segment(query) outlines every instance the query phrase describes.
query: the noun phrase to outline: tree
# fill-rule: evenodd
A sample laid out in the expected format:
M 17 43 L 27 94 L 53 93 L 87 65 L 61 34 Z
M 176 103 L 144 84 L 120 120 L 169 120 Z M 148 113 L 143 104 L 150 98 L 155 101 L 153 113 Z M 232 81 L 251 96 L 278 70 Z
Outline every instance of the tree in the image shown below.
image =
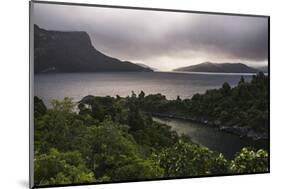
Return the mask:
M 160 162 L 160 166 L 164 168 L 165 172 L 165 176 L 172 177 L 200 176 L 214 174 L 223 174 L 227 173 L 228 169 L 228 161 L 224 158 L 222 154 L 218 154 L 209 150 L 208 148 L 195 144 L 181 140 L 179 140 L 175 145 L 162 151 L 158 156 Z
M 72 102 L 72 98 L 66 97 L 64 97 L 64 99 L 62 101 L 56 100 L 55 99 L 51 101 L 52 108 L 54 111 L 58 111 L 68 113 L 72 112 L 75 106 L 76 105 Z
M 34 117 L 36 118 L 45 114 L 46 113 L 47 109 L 45 105 L 41 99 L 39 99 L 36 95 L 34 98 Z
M 144 128 L 145 125 L 144 122 L 143 116 L 141 114 L 139 105 L 138 100 L 135 93 L 133 91 L 131 97 L 128 101 L 128 106 L 129 110 L 128 115 L 128 125 L 130 126 L 130 130 L 133 131 L 135 131 Z
M 98 179 L 105 177 L 109 178 L 116 181 L 120 180 L 141 179 L 152 177 L 152 178 L 161 176 L 163 171 L 154 161 L 145 159 L 141 156 L 140 149 L 138 145 L 130 134 L 126 132 L 123 125 L 114 124 L 111 119 L 107 119 L 97 127 L 91 128 L 91 132 L 86 136 L 87 140 L 91 142 L 89 151 L 87 157 L 89 157 L 88 166 L 95 172 Z
M 242 75 L 238 84 L 239 85 L 241 85 L 245 83 L 245 80 L 243 76 Z
M 138 98 L 142 100 L 143 98 L 144 100 L 145 94 L 142 90 L 138 96 Z
M 77 151 L 61 153 L 56 149 L 52 148 L 48 153 L 44 154 L 35 153 L 34 167 L 35 185 L 41 185 L 39 186 L 45 185 L 56 184 L 68 184 L 94 182 L 95 180 L 94 173 L 87 169 L 83 160 L 80 153 Z
M 267 172 L 269 169 L 269 164 L 268 153 L 264 150 L 261 149 L 256 151 L 256 150 L 251 149 L 247 148 L 243 148 L 235 157 L 234 160 L 231 161 L 230 170 L 233 173 L 248 173 L 263 172 Z
M 106 114 L 105 110 L 102 105 L 98 101 L 94 100 L 91 104 L 91 113 L 92 117 L 96 118 L 97 120 L 101 121 L 105 118 Z
M 159 178 L 163 177 L 164 172 L 163 168 L 161 168 L 157 162 L 153 160 L 145 160 L 137 158 L 134 158 L 125 165 L 121 167 L 118 167 L 114 173 L 116 176 L 115 180 L 127 180 L 146 179 L 152 179 Z
M 221 89 L 224 96 L 226 96 L 230 95 L 231 91 L 231 89 L 230 85 L 226 82 L 224 82 L 222 86 L 222 89 Z
M 77 150 L 79 147 L 79 143 L 81 143 L 83 138 L 82 135 L 84 135 L 87 129 L 86 124 L 94 124 L 98 121 L 95 120 L 87 114 L 83 115 L 79 115 L 73 111 L 74 105 L 69 98 L 66 98 L 62 101 L 54 101 L 53 109 L 48 109 L 44 115 L 39 117 L 34 120 L 34 136 L 35 150 L 41 153 L 47 153 L 50 148 L 55 148 L 61 151 Z

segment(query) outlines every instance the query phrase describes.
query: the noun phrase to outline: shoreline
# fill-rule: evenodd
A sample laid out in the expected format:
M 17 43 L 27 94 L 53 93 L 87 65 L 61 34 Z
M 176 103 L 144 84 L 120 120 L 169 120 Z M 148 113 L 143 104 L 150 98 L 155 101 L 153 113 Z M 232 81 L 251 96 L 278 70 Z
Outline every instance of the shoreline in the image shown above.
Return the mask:
M 202 124 L 205 126 L 212 127 L 215 129 L 217 129 L 223 132 L 230 133 L 236 135 L 237 135 L 241 138 L 249 138 L 253 140 L 267 140 L 268 138 L 268 134 L 266 133 L 259 133 L 247 127 L 230 126 L 226 126 L 222 125 L 220 121 L 210 121 L 206 119 L 200 118 L 202 119 L 195 118 L 193 117 L 183 116 L 172 114 L 158 113 L 146 112 L 149 113 L 153 116 L 163 118 L 177 119 L 182 120 L 198 123 Z

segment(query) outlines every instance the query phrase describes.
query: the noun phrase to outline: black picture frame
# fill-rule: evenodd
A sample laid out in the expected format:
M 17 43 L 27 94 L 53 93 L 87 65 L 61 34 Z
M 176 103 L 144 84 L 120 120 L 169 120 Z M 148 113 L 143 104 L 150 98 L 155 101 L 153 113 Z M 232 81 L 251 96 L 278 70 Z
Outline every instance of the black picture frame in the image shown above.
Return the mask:
M 269 154 L 268 163 L 268 171 L 264 172 L 246 173 L 242 173 L 210 175 L 202 175 L 187 177 L 175 177 L 171 178 L 151 179 L 135 180 L 113 181 L 104 182 L 86 183 L 61 184 L 55 185 L 38 186 L 34 185 L 33 180 L 34 175 L 33 170 L 34 150 L 33 143 L 34 142 L 33 109 L 34 102 L 33 97 L 33 87 L 34 85 L 33 80 L 34 72 L 33 68 L 34 64 L 33 59 L 34 54 L 33 53 L 33 25 L 32 4 L 46 4 L 59 5 L 74 6 L 97 7 L 117 9 L 130 9 L 152 11 L 174 12 L 187 13 L 199 14 L 222 15 L 238 16 L 249 17 L 257 17 L 266 18 L 268 21 L 268 78 L 269 76 L 268 85 L 269 87 L 268 92 L 269 94 L 268 99 L 269 105 L 268 118 L 268 126 L 270 123 L 270 16 L 268 15 L 245 14 L 237 13 L 213 12 L 199 11 L 189 10 L 169 9 L 157 8 L 141 7 L 109 5 L 96 4 L 78 3 L 63 2 L 47 1 L 41 1 L 33 0 L 29 2 L 29 67 L 30 65 L 29 74 L 29 136 L 29 188 L 45 188 L 56 187 L 71 186 L 94 185 L 106 184 L 119 183 L 126 183 L 135 182 L 152 181 L 169 180 L 182 179 L 197 178 L 214 177 L 235 176 L 244 175 L 248 175 L 263 174 L 270 173 L 270 126 L 269 125 L 268 139 L 268 156 Z

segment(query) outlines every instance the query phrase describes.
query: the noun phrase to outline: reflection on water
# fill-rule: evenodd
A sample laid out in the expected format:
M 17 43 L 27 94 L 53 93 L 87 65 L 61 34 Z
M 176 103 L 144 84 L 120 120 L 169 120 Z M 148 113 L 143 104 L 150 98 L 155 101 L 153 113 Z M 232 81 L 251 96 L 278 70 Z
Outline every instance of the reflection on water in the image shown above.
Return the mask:
M 220 152 L 227 158 L 233 158 L 236 152 L 240 151 L 241 148 L 246 147 L 253 147 L 259 149 L 261 148 L 266 149 L 268 144 L 267 140 L 254 140 L 247 138 L 241 138 L 236 135 L 224 132 L 218 130 L 209 126 L 206 126 L 202 124 L 181 120 L 175 119 L 157 118 L 153 117 L 154 121 L 167 124 L 168 125 L 179 134 L 185 134 L 189 136 L 193 142 L 203 145 L 214 151 Z

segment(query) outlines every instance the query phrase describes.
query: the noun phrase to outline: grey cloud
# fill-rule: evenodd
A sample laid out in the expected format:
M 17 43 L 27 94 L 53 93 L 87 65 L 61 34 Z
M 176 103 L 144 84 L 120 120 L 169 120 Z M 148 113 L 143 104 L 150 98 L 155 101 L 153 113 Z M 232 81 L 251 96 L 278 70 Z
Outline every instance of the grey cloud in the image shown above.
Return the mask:
M 83 30 L 88 32 L 94 46 L 101 51 L 118 58 L 130 60 L 148 60 L 163 56 L 187 58 L 187 59 L 197 55 L 209 57 L 214 56 L 232 60 L 245 60 L 255 62 L 266 61 L 268 57 L 268 27 L 266 18 L 255 17 L 228 16 L 185 13 L 150 11 L 115 9 L 92 7 L 81 7 L 58 5 L 36 4 L 35 9 L 35 23 L 46 29 L 59 30 Z

